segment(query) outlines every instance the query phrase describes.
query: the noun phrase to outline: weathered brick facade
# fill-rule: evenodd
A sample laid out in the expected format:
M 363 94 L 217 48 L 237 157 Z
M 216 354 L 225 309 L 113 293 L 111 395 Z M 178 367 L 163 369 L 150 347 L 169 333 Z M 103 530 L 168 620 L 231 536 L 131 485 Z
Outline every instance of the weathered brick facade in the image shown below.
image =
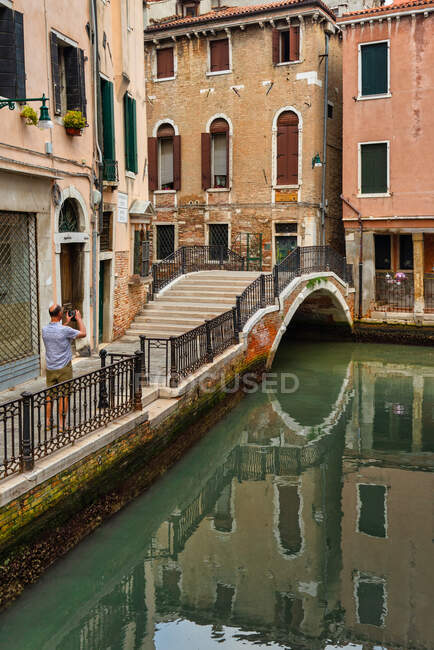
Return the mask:
M 321 201 L 322 167 L 312 168 L 312 159 L 317 154 L 323 159 L 324 88 L 325 60 L 320 55 L 324 53 L 326 25 L 330 34 L 328 97 L 333 115 L 327 119 L 327 152 L 325 241 L 342 250 L 340 186 L 341 170 L 341 69 L 340 36 L 334 30 L 333 16 L 326 13 L 323 6 L 313 4 L 310 9 L 289 5 L 277 11 L 268 11 L 265 5 L 256 20 L 239 17 L 237 26 L 222 16 L 221 21 L 197 26 L 179 21 L 152 26 L 145 31 L 146 46 L 145 57 L 148 103 L 147 114 L 149 136 L 156 136 L 159 124 L 170 123 L 181 138 L 181 175 L 180 190 L 152 192 L 157 215 L 153 223 L 175 223 L 175 246 L 209 243 L 209 223 L 227 223 L 229 228 L 229 245 L 233 245 L 239 232 L 262 233 L 265 269 L 276 261 L 275 222 L 297 223 L 298 245 L 316 245 L 321 243 Z M 201 169 L 201 133 L 207 132 L 212 119 L 218 116 L 225 118 L 229 125 L 229 188 L 202 190 Z M 298 185 L 276 190 L 276 119 L 284 109 L 293 111 L 299 118 L 299 160 Z M 272 51 L 272 26 L 279 28 L 291 23 L 300 26 L 300 61 L 274 65 Z M 229 34 L 231 69 L 228 73 L 208 74 L 209 40 L 220 36 L 225 28 Z M 156 48 L 174 46 L 175 77 L 164 82 L 156 79 Z M 293 194 L 290 202 L 284 200 L 284 191 Z
M 116 339 L 123 335 L 130 325 L 134 318 L 143 307 L 147 298 L 148 286 L 150 286 L 137 276 L 131 276 L 129 268 L 130 262 L 130 251 L 116 251 L 115 256 L 115 276 L 113 306 L 113 338 Z

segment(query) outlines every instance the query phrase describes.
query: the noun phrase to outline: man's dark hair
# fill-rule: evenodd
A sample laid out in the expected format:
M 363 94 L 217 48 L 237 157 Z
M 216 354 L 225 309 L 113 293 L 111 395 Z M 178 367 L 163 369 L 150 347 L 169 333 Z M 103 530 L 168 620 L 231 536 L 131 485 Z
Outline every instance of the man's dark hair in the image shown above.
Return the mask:
M 49 308 L 49 313 L 50 317 L 57 317 L 62 310 L 62 308 L 60 305 L 56 305 Z

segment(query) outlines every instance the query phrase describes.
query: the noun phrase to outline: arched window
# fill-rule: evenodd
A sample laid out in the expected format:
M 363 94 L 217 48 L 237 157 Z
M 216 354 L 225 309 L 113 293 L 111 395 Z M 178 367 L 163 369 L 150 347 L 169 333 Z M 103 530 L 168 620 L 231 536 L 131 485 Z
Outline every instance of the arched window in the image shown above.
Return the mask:
M 276 185 L 298 185 L 298 172 L 299 132 L 298 134 L 299 126 L 298 116 L 293 111 L 285 111 L 279 115 L 277 123 L 277 142 L 276 153 L 277 157 L 276 164 Z
M 162 124 L 157 131 L 158 147 L 158 167 L 159 189 L 164 190 L 174 189 L 174 137 L 175 133 L 173 127 L 168 124 Z
M 217 118 L 211 124 L 209 133 L 202 133 L 202 183 L 203 189 L 216 188 L 229 188 L 229 124 L 224 118 Z
M 175 134 L 175 130 L 173 126 L 168 123 L 161 124 L 157 131 L 157 137 L 148 138 L 149 178 L 149 190 L 180 190 L 181 169 L 180 148 L 180 136 Z
M 73 199 L 69 198 L 66 198 L 62 205 L 59 216 L 59 232 L 79 232 L 79 215 L 77 202 Z

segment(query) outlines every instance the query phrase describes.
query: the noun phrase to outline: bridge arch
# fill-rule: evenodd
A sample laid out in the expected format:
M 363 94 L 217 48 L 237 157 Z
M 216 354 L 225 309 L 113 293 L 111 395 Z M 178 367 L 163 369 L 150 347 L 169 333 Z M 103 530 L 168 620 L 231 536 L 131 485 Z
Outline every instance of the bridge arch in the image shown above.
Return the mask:
M 346 322 L 352 329 L 353 322 L 351 312 L 343 292 L 347 286 L 341 288 L 329 277 L 322 275 L 308 279 L 304 278 L 297 278 L 297 287 L 292 282 L 280 298 L 284 315 L 282 323 L 277 332 L 270 349 L 267 360 L 266 367 L 270 368 L 282 338 L 294 317 L 302 305 L 313 298 L 320 298 L 327 297 L 330 301 L 340 322 Z

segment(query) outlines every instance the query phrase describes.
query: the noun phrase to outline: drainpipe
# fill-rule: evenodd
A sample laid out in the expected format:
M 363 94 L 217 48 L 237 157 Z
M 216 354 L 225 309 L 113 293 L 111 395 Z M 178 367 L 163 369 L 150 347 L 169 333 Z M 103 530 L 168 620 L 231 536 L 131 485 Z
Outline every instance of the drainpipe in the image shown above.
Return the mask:
M 328 109 L 328 92 L 329 42 L 329 37 L 333 32 L 328 24 L 325 29 L 325 53 L 323 56 L 325 60 L 324 98 L 323 114 L 323 142 L 322 165 L 322 177 L 321 200 L 321 244 L 325 246 L 325 192 L 326 176 L 327 154 L 327 131 Z
M 362 294 L 363 272 L 363 223 L 361 213 L 356 209 L 352 203 L 341 194 L 340 198 L 346 205 L 356 213 L 358 219 L 359 225 L 360 240 L 359 243 L 359 253 L 358 276 L 359 285 L 358 302 L 358 318 L 360 319 L 362 316 Z
M 97 261 L 98 239 L 99 231 L 98 222 L 102 223 L 103 199 L 102 200 L 103 178 L 103 160 L 101 148 L 99 142 L 99 122 L 98 118 L 100 110 L 99 93 L 99 72 L 98 49 L 98 32 L 97 17 L 96 0 L 90 0 L 91 10 L 91 19 L 92 23 L 91 30 L 93 41 L 93 68 L 94 90 L 94 128 L 95 148 L 97 152 L 98 164 L 98 186 L 101 193 L 101 200 L 98 209 L 98 214 L 95 210 L 93 229 L 92 242 L 92 278 L 93 290 L 92 295 L 93 317 L 93 348 L 96 353 L 98 349 L 99 340 L 98 333 L 97 308 L 97 296 L 99 292 L 97 290 Z

